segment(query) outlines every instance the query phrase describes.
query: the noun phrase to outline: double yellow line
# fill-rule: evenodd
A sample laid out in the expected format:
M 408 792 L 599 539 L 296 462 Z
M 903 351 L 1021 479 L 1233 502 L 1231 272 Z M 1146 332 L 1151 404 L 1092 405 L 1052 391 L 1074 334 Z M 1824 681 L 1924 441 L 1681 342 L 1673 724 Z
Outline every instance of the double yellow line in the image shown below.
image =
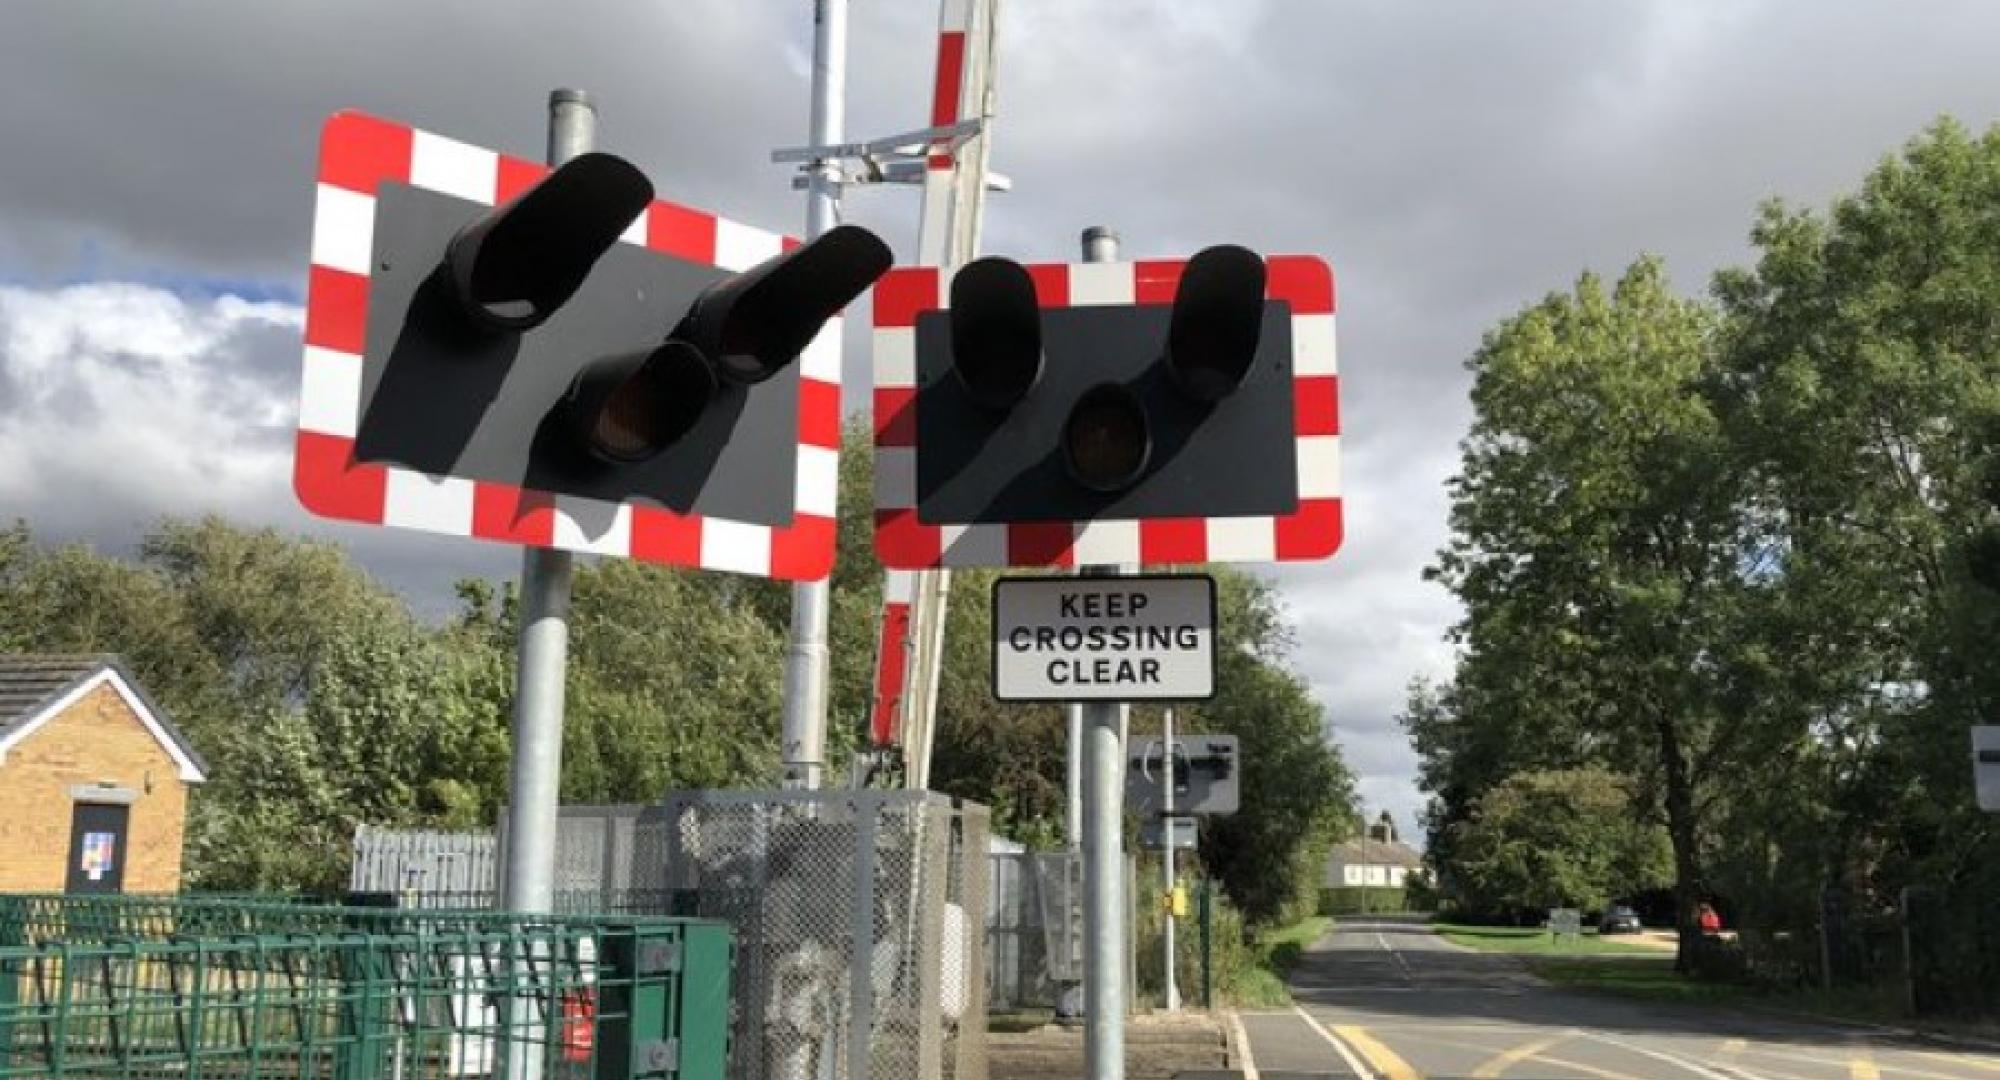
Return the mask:
M 1332 1046 L 1351 1072 L 1365 1080 L 1423 1080 L 1422 1075 L 1363 1028 L 1356 1026 L 1340 1026 L 1330 1030 L 1301 1006 L 1294 1006 L 1294 1012 L 1314 1031 Z M 1367 1069 L 1375 1070 L 1372 1077 Z
M 1365 1029 L 1358 1026 L 1338 1026 L 1333 1029 L 1334 1034 L 1353 1048 L 1385 1080 L 1422 1080 L 1421 1074 Z

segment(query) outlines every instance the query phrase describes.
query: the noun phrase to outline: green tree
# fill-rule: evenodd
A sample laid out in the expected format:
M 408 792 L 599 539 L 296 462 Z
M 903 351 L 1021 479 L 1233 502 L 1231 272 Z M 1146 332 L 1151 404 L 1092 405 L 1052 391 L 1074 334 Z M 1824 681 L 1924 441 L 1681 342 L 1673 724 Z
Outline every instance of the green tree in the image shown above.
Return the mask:
M 1976 137 L 1946 119 L 1879 164 L 1856 192 L 1821 213 L 1768 204 L 1751 235 L 1760 253 L 1755 267 L 1719 274 L 1715 290 L 1729 316 L 1722 395 L 1736 442 L 1757 478 L 1758 509 L 1783 532 L 1787 554 L 1772 583 L 1806 647 L 1788 654 L 1785 706 L 1805 713 L 1815 734 L 1799 797 L 1819 808 L 1782 847 L 1793 872 L 1886 904 L 1907 884 L 1976 888 L 1995 853 L 1985 824 L 1972 807 L 1963 751 L 1966 725 L 2000 720 L 2000 605 L 1977 582 L 1977 569 L 1993 552 L 1992 427 L 2000 401 L 2000 128 Z
M 1663 828 L 1644 819 L 1650 809 L 1634 796 L 1631 781 L 1603 768 L 1519 772 L 1480 795 L 1470 816 L 1455 826 L 1454 860 L 1456 903 L 1482 915 L 1529 913 L 1555 906 L 1600 910 L 1613 900 L 1670 883 L 1674 874 L 1671 848 Z
M 1702 859 L 1711 831 L 1718 774 L 1735 762 L 1734 743 L 1754 726 L 1733 710 L 1745 594 L 1754 588 L 1767 554 L 1738 500 L 1730 443 L 1704 388 L 1715 375 L 1715 318 L 1709 308 L 1673 295 L 1659 262 L 1642 258 L 1608 291 L 1594 275 L 1501 323 L 1472 359 L 1476 417 L 1452 491 L 1452 538 L 1433 572 L 1466 604 L 1457 688 L 1479 723 L 1566 738 L 1575 758 L 1604 761 L 1638 779 L 1660 807 L 1673 845 L 1683 968 L 1692 967 L 1700 940 L 1695 911 L 1706 890 Z

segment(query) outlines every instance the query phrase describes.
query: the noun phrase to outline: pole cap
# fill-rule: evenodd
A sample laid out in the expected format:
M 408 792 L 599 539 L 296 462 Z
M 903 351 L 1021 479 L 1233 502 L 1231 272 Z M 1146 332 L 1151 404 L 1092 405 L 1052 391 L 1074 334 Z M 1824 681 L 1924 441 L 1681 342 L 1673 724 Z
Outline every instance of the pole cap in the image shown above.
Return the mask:
M 577 105 L 594 110 L 595 106 L 591 97 L 585 90 L 574 88 L 557 88 L 550 93 L 549 102 L 551 108 L 567 104 Z

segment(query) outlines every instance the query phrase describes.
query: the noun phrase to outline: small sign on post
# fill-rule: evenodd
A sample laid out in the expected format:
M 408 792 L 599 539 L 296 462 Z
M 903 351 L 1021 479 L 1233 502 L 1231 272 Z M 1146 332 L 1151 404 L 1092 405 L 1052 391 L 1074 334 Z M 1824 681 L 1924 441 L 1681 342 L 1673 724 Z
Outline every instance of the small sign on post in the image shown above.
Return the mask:
M 1109 578 L 1001 578 L 994 585 L 992 629 L 994 694 L 998 700 L 1020 702 L 1139 701 L 1205 700 L 1213 696 L 1215 683 L 1214 633 L 1216 605 L 1213 579 L 1204 575 L 1174 576 L 1159 575 Z
M 1971 727 L 1975 787 L 1977 804 L 1982 811 L 2000 812 L 2000 726 L 1988 725 Z
M 1147 850 L 1155 851 L 1166 850 L 1170 840 L 1173 851 L 1189 851 L 1198 849 L 1199 831 L 1197 818 L 1176 816 L 1168 818 L 1157 818 L 1142 823 L 1140 837 L 1142 847 Z
M 1235 814 L 1240 807 L 1241 791 L 1240 747 L 1237 736 L 1194 734 L 1175 741 L 1171 756 L 1158 741 L 1135 748 L 1128 755 L 1126 800 L 1129 807 L 1145 821 L 1169 812 L 1159 783 L 1164 775 L 1172 778 L 1176 789 L 1171 812 L 1173 816 L 1206 816 Z
M 1551 935 L 1559 942 L 1566 937 L 1573 943 L 1580 937 L 1582 931 L 1581 910 L 1572 908 L 1556 908 L 1549 911 L 1548 924 Z

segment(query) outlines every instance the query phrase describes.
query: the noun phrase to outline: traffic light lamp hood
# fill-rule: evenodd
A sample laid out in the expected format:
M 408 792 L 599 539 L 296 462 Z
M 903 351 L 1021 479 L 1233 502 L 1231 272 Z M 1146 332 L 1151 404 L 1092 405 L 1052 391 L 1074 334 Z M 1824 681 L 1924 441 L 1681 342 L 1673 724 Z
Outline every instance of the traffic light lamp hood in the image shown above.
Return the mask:
M 966 265 L 952 278 L 950 324 L 954 375 L 974 402 L 995 413 L 1011 410 L 1037 385 L 1044 365 L 1041 318 L 1033 279 L 1024 267 L 1010 259 L 989 256 Z
M 1188 261 L 1175 291 L 1165 359 L 1176 388 L 1198 403 L 1213 404 L 1235 392 L 1248 373 L 1255 358 L 1261 334 L 1267 276 L 1264 260 L 1243 247 L 1224 245 L 1204 249 Z
M 828 320 L 867 289 L 891 267 L 894 258 L 888 246 L 866 229 L 842 224 L 793 250 L 720 282 L 703 293 L 672 337 L 688 342 L 712 362 L 718 377 L 741 386 L 764 382 L 793 362 Z
M 539 326 L 575 294 L 597 263 L 654 198 L 653 186 L 635 166 L 611 154 L 585 153 L 565 163 L 514 200 L 472 221 L 452 238 L 446 252 L 446 268 L 454 296 L 463 314 L 479 328 L 492 332 L 520 332 Z

